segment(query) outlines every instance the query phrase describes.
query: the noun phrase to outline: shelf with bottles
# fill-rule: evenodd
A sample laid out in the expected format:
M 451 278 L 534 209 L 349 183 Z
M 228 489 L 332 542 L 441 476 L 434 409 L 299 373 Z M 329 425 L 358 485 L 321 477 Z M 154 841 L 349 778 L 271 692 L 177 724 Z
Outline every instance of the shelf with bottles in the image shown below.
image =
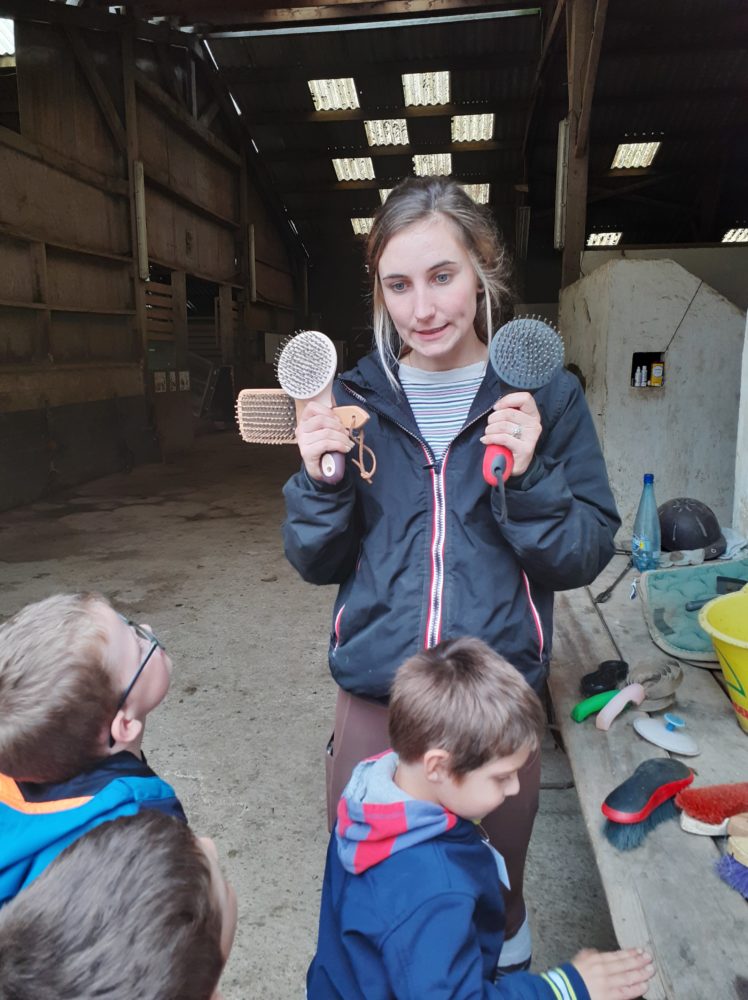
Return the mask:
M 665 382 L 665 367 L 664 352 L 651 352 L 634 352 L 632 356 L 630 376 L 630 387 L 637 389 L 663 389 Z

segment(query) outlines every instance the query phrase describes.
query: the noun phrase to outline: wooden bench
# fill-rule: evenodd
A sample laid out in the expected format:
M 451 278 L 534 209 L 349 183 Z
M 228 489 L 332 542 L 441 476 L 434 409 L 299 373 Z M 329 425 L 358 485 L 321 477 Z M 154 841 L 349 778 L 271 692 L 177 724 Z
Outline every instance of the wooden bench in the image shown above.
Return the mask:
M 625 556 L 616 556 L 592 587 L 557 594 L 550 690 L 557 721 L 570 760 L 581 809 L 597 862 L 620 947 L 646 946 L 654 956 L 658 973 L 646 995 L 649 1000 L 745 1000 L 748 996 L 748 903 L 716 875 L 713 865 L 720 855 L 717 840 L 684 833 L 676 821 L 663 823 L 649 834 L 640 848 L 621 853 L 603 837 L 601 805 L 608 792 L 628 777 L 642 760 L 668 754 L 639 737 L 631 725 L 633 707 L 617 718 L 607 733 L 595 729 L 594 716 L 579 724 L 572 721 L 570 711 L 581 698 L 579 682 L 583 674 L 595 669 L 601 661 L 622 656 L 632 668 L 671 659 L 652 642 L 645 623 L 639 599 L 629 599 L 631 584 L 637 574 L 633 569 L 618 583 L 609 602 L 595 605 L 593 598 L 611 584 L 626 565 Z M 695 786 L 748 780 L 748 736 L 739 729 L 719 672 L 683 663 L 684 678 L 674 708 L 687 722 L 687 730 L 702 750 L 699 756 L 682 759 L 696 771 Z

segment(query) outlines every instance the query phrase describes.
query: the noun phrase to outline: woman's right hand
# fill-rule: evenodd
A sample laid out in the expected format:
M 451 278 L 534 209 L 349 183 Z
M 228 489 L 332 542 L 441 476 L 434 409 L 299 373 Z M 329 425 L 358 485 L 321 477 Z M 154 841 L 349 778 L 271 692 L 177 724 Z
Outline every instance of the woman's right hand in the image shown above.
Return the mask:
M 323 477 L 320 462 L 323 455 L 336 452 L 344 455 L 351 451 L 354 445 L 343 425 L 331 407 L 316 401 L 311 401 L 304 407 L 296 428 L 296 438 L 306 471 L 312 479 L 322 481 Z

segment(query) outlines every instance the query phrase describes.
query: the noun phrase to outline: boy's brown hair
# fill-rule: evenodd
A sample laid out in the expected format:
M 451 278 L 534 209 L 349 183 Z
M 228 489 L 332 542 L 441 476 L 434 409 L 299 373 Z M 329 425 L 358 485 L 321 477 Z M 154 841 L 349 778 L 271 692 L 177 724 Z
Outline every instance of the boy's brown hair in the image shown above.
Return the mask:
M 100 825 L 66 848 L 42 874 L 0 911 L 0 996 L 21 1000 L 95 1000 L 102 997 L 126 997 L 130 1000 L 210 1000 L 225 963 L 220 948 L 222 917 L 214 892 L 209 864 L 193 833 L 184 823 L 155 810 L 146 810 Z
M 101 755 L 100 747 L 101 733 L 114 718 L 119 694 L 104 661 L 107 632 L 100 616 L 95 613 L 97 604 L 108 604 L 105 598 L 95 592 L 68 595 L 57 595 L 27 606 L 0 627 L 0 773 L 19 780 L 50 782 L 67 780 L 87 768 Z
M 442 749 L 450 754 L 450 773 L 459 777 L 497 758 L 510 756 L 524 747 L 534 750 L 539 744 L 545 721 L 540 699 L 517 670 L 480 640 L 471 637 L 447 640 L 410 658 L 397 670 L 391 693 L 389 709 L 389 730 L 392 747 L 405 763 L 415 763 L 430 749 Z

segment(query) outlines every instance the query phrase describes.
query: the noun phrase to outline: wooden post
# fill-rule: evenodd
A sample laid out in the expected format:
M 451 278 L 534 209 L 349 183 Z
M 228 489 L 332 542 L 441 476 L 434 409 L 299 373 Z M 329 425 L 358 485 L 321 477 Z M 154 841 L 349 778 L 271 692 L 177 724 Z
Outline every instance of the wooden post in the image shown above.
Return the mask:
M 232 290 L 232 285 L 222 283 L 219 287 L 218 306 L 218 337 L 221 350 L 222 364 L 233 364 L 234 356 L 234 324 Z
M 125 106 L 125 126 L 127 145 L 127 158 L 130 210 L 132 256 L 132 274 L 135 315 L 135 333 L 139 347 L 138 355 L 143 363 L 146 396 L 150 398 L 154 391 L 147 371 L 147 348 L 145 282 L 144 278 L 147 274 L 147 247 L 145 262 L 141 258 L 143 245 L 137 219 L 139 198 L 136 166 L 139 162 L 139 148 L 137 118 L 137 101 L 135 85 L 135 45 L 134 26 L 128 25 L 122 30 L 122 63 Z M 144 192 L 141 185 L 141 211 L 145 214 Z
M 175 363 L 178 370 L 186 370 L 188 366 L 188 336 L 187 311 L 186 273 L 180 270 L 173 271 L 171 275 L 173 324 L 175 349 Z
M 566 221 L 562 262 L 561 287 L 565 287 L 578 279 L 580 274 L 581 255 L 585 242 L 586 210 L 589 153 L 587 146 L 577 157 L 575 153 L 583 102 L 583 90 L 591 44 L 594 8 L 594 0 L 568 0 L 566 8 L 567 42 L 567 70 L 569 105 L 569 138 L 567 159 Z
M 46 246 L 43 242 L 32 242 L 29 247 L 32 265 L 33 283 L 33 301 L 49 305 L 48 292 Z M 51 352 L 51 311 L 47 308 L 38 311 L 36 316 L 38 340 L 35 346 L 34 354 L 38 359 L 47 361 Z

